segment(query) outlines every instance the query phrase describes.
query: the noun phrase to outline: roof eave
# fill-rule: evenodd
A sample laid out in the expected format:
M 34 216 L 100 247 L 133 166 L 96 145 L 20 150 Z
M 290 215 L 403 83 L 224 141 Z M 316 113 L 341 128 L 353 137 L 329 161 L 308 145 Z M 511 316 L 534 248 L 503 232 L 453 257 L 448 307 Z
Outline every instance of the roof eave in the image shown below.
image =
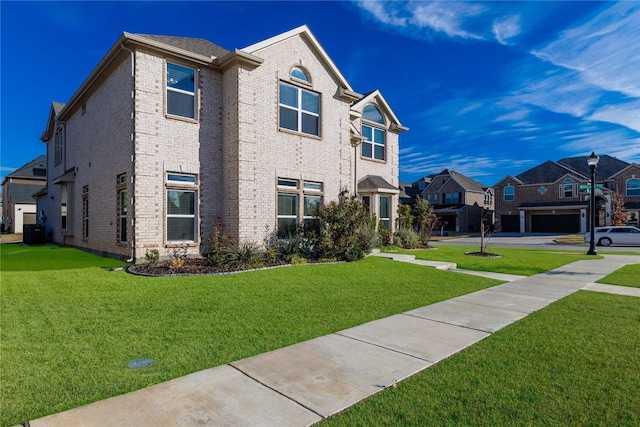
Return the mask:
M 215 66 L 223 70 L 226 70 L 236 65 L 244 65 L 249 67 L 253 69 L 261 65 L 264 61 L 264 59 L 249 53 L 243 51 L 238 49 L 233 50 L 224 56 L 216 59 L 213 63 Z

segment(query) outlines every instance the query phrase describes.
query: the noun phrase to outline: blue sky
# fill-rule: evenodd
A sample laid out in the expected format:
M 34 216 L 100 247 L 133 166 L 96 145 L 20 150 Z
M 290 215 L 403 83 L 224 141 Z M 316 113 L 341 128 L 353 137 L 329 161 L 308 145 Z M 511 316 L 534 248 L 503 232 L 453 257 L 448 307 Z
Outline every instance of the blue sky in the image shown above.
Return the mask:
M 123 32 L 204 38 L 228 49 L 241 48 L 306 23 L 355 90 L 362 94 L 379 88 L 402 123 L 411 129 L 400 137 L 400 179 L 411 182 L 447 167 L 491 186 L 507 175 L 516 175 L 544 161 L 587 155 L 593 151 L 640 164 L 640 2 L 547 1 L 525 2 L 364 1 L 204 2 L 165 1 L 121 2 L 14 2 L 0 1 L 1 35 L 1 145 L 0 170 L 2 177 L 46 151 L 39 138 L 46 125 L 51 101 L 66 102 Z

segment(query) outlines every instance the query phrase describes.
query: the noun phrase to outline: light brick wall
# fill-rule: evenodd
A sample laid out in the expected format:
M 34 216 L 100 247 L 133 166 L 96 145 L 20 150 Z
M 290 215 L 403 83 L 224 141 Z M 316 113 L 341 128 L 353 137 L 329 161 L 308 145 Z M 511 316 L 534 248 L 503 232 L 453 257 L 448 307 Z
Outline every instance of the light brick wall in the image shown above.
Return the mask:
M 95 84 L 91 93 L 77 103 L 76 109 L 66 118 L 65 153 L 63 163 L 58 166 L 53 166 L 53 140 L 49 145 L 49 177 L 54 178 L 64 173 L 65 168 L 76 167 L 75 182 L 70 186 L 68 212 L 68 231 L 64 237 L 60 230 L 60 185 L 48 185 L 49 197 L 53 196 L 56 202 L 52 209 L 52 215 L 55 225 L 55 241 L 99 252 L 126 257 L 130 257 L 130 248 L 117 242 L 117 205 L 116 178 L 118 174 L 130 171 L 131 144 L 130 139 L 131 121 L 130 117 L 131 105 L 130 99 L 131 67 L 129 55 L 123 55 L 112 64 L 107 71 L 108 78 Z M 83 189 L 87 185 L 89 189 L 89 239 L 82 239 L 82 223 Z M 87 108 L 83 114 L 83 104 Z

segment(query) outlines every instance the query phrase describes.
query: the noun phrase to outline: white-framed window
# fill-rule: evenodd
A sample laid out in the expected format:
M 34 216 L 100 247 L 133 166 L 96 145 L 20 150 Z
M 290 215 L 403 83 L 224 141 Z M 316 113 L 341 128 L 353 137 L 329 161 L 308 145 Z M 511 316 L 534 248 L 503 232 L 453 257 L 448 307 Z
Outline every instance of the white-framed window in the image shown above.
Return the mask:
M 279 91 L 279 128 L 285 129 L 310 135 L 320 136 L 320 96 L 316 93 L 284 82 L 280 82 Z
M 55 133 L 54 138 L 54 165 L 59 165 L 62 161 L 63 154 L 64 150 L 64 134 L 62 128 L 58 128 Z
M 89 237 L 89 185 L 83 187 L 82 202 L 82 239 L 88 239 Z
M 384 119 L 378 108 L 371 104 L 368 104 L 363 111 L 362 135 L 365 139 L 362 144 L 362 157 L 367 158 L 384 161 L 386 158 L 386 153 L 385 142 L 386 136 L 384 126 Z
M 166 113 L 170 115 L 195 119 L 196 117 L 196 73 L 195 69 L 190 68 L 169 62 L 166 62 Z
M 68 188 L 66 184 L 62 184 L 61 189 L 61 228 L 64 232 L 68 227 Z
M 638 178 L 632 177 L 634 178 L 627 179 L 626 182 L 626 196 L 631 197 L 633 197 L 640 196 L 640 178 Z
M 117 176 L 116 182 L 117 202 L 117 241 L 120 243 L 127 243 L 127 218 L 128 204 L 126 182 L 127 184 L 127 174 L 124 173 Z
M 515 187 L 511 185 L 508 185 L 503 188 L 503 191 L 504 201 L 514 201 L 515 199 Z
M 277 183 L 278 191 L 277 230 L 278 238 L 283 239 L 294 237 L 300 224 L 304 227 L 313 227 L 315 222 L 318 218 L 323 201 L 323 183 L 314 181 L 299 180 L 287 178 L 278 178 Z
M 391 196 L 379 196 L 379 221 L 385 225 L 387 229 L 391 229 Z
M 192 242 L 196 241 L 196 235 L 197 223 L 196 219 L 197 207 L 197 178 L 195 175 L 175 173 L 168 173 L 166 183 L 167 187 L 166 192 L 166 239 L 168 243 L 179 243 Z
M 559 193 L 560 191 L 560 198 L 571 198 L 576 197 L 575 188 L 576 187 L 571 179 L 568 179 L 563 182 L 565 183 L 560 184 Z

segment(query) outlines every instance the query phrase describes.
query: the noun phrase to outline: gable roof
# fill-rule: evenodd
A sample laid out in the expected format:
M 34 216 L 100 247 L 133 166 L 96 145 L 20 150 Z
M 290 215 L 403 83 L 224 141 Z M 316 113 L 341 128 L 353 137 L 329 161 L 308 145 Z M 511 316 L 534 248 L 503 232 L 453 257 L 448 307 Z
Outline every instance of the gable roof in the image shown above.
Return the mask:
M 19 178 L 27 178 L 42 179 L 46 179 L 47 158 L 46 155 L 42 155 L 27 163 L 10 174 L 6 175 L 6 177 Z
M 520 180 L 525 184 L 537 184 L 552 183 L 557 181 L 567 174 L 572 175 L 580 179 L 586 180 L 590 179 L 591 173 L 587 161 L 588 156 L 578 156 L 580 157 L 565 158 L 555 162 L 551 161 L 547 161 L 516 176 Z M 603 181 L 608 179 L 615 175 L 622 170 L 629 166 L 629 163 L 607 155 L 601 155 L 595 173 L 596 181 Z
M 466 191 L 470 191 L 484 193 L 489 187 L 475 180 L 457 172 L 444 169 L 438 174 L 434 175 L 430 175 L 431 181 L 424 191 L 426 193 L 428 192 L 439 191 L 440 188 L 451 180 L 455 181 L 459 185 Z M 445 183 L 438 185 L 438 178 L 445 178 Z
M 365 105 L 371 102 L 375 99 L 377 100 L 377 104 L 383 109 L 385 114 L 391 118 L 391 125 L 390 130 L 398 132 L 398 133 L 407 131 L 410 129 L 403 126 L 379 90 L 375 90 L 366 95 L 359 100 L 353 104 L 351 110 L 360 112 Z
M 568 168 L 555 162 L 549 160 L 524 172 L 515 176 L 524 184 L 535 184 L 552 183 L 557 181 L 568 173 L 573 171 Z M 580 178 L 586 179 L 585 175 Z M 573 175 L 578 175 L 575 171 Z M 586 159 L 585 164 L 586 166 Z
M 47 163 L 47 159 L 46 155 L 42 155 L 29 162 L 17 169 L 13 172 L 5 176 L 2 182 L 3 186 L 6 182 L 6 181 L 12 178 L 31 179 L 39 181 L 46 181 Z M 12 183 L 12 193 L 17 186 L 25 186 L 29 187 L 33 185 L 29 184 L 18 184 Z M 41 184 L 35 184 L 36 186 L 41 187 Z
M 626 162 L 605 154 L 600 156 L 595 172 L 596 181 L 603 181 L 611 177 L 621 170 L 629 166 L 629 163 Z M 558 161 L 558 163 L 590 179 L 591 173 L 587 161 L 588 156 L 580 156 L 582 157 L 565 158 Z
M 353 89 L 324 49 L 310 30 L 306 24 L 301 26 L 259 42 L 246 47 L 240 50 L 250 54 L 254 54 L 260 50 L 297 36 L 302 36 L 306 38 L 316 50 L 320 57 L 324 61 L 343 87 L 353 93 Z
M 205 39 L 199 38 L 195 38 L 141 34 L 130 34 L 130 37 L 135 36 L 153 41 L 194 53 L 199 55 L 218 58 L 228 54 L 230 51 Z

